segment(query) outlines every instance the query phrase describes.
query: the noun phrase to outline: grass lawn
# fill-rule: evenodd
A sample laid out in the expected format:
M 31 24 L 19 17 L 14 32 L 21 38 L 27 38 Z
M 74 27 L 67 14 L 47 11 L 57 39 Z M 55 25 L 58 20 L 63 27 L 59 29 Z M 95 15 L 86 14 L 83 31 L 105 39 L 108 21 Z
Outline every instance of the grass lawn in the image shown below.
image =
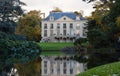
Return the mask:
M 63 42 L 65 43 L 61 43 L 57 42 L 58 43 L 39 43 L 37 44 L 41 47 L 42 51 L 41 55 L 46 55 L 51 56 L 55 55 L 59 56 L 62 55 L 66 55 L 60 51 L 61 49 L 67 46 L 73 46 L 73 43 L 71 42 L 67 43 Z
M 44 51 L 40 54 L 42 55 L 53 56 L 60 56 L 63 55 L 61 56 L 65 55 L 65 54 L 59 51 L 49 52 L 51 51 Z
M 37 44 L 41 47 L 42 51 L 58 51 L 63 48 L 67 46 L 73 46 L 74 44 L 72 42 L 66 43 L 65 42 L 61 43 L 57 42 L 55 43 L 51 43 L 47 42 L 49 43 L 39 43 Z
M 116 62 L 114 63 L 108 64 L 97 67 L 91 69 L 85 72 L 81 73 L 78 75 L 76 76 L 91 76 L 95 75 L 102 76 L 113 76 L 113 74 L 119 74 L 116 76 L 120 76 L 120 62 Z

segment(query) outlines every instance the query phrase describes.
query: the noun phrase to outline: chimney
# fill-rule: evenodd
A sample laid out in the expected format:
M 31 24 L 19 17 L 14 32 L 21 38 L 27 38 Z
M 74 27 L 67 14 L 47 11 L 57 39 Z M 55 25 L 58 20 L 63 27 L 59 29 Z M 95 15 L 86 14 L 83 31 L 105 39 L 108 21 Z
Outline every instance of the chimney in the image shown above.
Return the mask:
M 40 15 L 41 15 L 44 20 L 45 17 L 45 13 L 41 13 Z

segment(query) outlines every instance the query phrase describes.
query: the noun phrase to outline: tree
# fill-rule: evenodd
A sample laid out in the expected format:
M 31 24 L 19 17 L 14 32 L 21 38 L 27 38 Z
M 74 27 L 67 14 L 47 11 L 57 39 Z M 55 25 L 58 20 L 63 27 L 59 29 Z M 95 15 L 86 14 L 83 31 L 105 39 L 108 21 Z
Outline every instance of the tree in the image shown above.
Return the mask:
M 25 3 L 24 3 L 19 0 L 0 0 L 0 31 L 12 33 L 14 33 L 16 25 L 16 21 L 18 20 L 19 16 L 21 16 L 23 14 L 23 10 L 21 9 L 21 5 L 25 5 Z
M 75 14 L 81 17 L 83 17 L 83 12 L 85 11 L 81 10 L 79 11 L 81 12 L 75 11 L 74 12 Z
M 117 0 L 99 0 L 105 4 L 109 2 L 113 2 Z M 89 3 L 92 2 L 96 1 L 98 0 L 82 0 Z
M 117 27 L 120 28 L 120 17 L 117 17 L 116 24 L 117 22 Z
M 15 68 L 17 69 L 17 74 L 18 72 L 19 76 L 41 76 L 41 59 L 39 58 L 35 60 L 34 61 L 25 63 L 26 64 L 20 64 L 22 63 L 18 64 L 15 64 Z
M 21 5 L 25 5 L 25 4 L 18 0 L 0 0 L 0 31 L 3 31 L 1 32 L 0 33 L 0 50 L 1 48 L 0 53 L 0 76 L 8 76 L 8 74 L 11 70 L 11 68 L 15 67 L 15 65 L 23 64 L 32 62 L 39 57 L 40 53 L 41 53 L 41 49 L 40 48 L 37 44 L 37 43 L 29 41 L 26 41 L 24 37 L 23 39 L 22 36 L 14 35 L 14 31 L 17 24 L 16 23 L 20 17 L 23 13 L 23 10 L 21 9 Z M 37 30 L 40 27 L 36 27 Z M 31 26 L 34 27 L 33 23 Z M 33 22 L 35 22 L 34 19 Z M 18 68 L 17 69 L 20 71 Z M 37 71 L 36 73 L 38 73 Z
M 29 41 L 25 41 L 14 39 L 15 37 L 15 35 L 11 35 L 11 34 L 8 35 L 5 33 L 0 32 L 0 48 L 1 48 L 0 52 L 0 76 L 1 76 L 1 74 L 6 73 L 4 72 L 8 73 L 11 68 L 15 66 L 13 65 L 17 65 L 21 66 L 18 64 L 23 64 L 27 63 L 32 62 L 38 58 L 39 58 L 39 56 L 41 52 L 41 48 L 34 42 Z
M 50 12 L 62 12 L 62 10 L 58 7 L 54 7 L 54 9 Z
M 89 55 L 89 59 L 90 59 L 88 64 L 88 68 L 89 66 L 90 68 L 96 66 L 112 62 L 117 61 L 119 60 L 120 56 L 118 54 L 120 54 L 120 49 L 118 48 L 120 45 L 119 39 L 120 35 L 119 22 L 120 24 L 119 20 L 120 22 L 119 18 L 120 14 L 119 11 L 120 13 L 120 8 L 119 3 L 120 5 L 120 0 L 99 0 L 100 2 L 95 3 L 95 6 L 94 4 L 95 11 L 93 11 L 91 19 L 88 20 L 88 40 L 92 46 L 89 50 L 88 48 Z M 90 2 L 93 1 L 98 1 L 96 0 L 83 0 L 86 1 Z M 118 52 L 119 50 L 119 53 Z
M 110 3 L 103 5 L 104 4 L 100 1 L 96 1 L 94 4 L 94 7 L 92 7 L 96 9 L 94 10 L 96 11 L 92 12 L 92 17 L 95 21 L 96 20 L 97 25 L 102 25 L 102 18 L 108 14 L 109 12 L 109 7 Z M 102 27 L 104 27 L 103 25 Z
M 34 10 L 32 11 L 31 11 L 26 14 L 22 17 L 20 19 L 18 23 L 17 29 L 16 30 L 16 34 L 22 35 L 26 36 L 28 40 L 31 40 L 40 41 L 41 37 L 41 26 L 40 21 L 42 20 L 40 14 L 42 13 L 39 11 Z
M 0 44 L 3 44 L 1 45 L 0 46 L 1 47 L 2 47 L 0 51 L 1 53 L 0 57 L 1 57 L 0 61 L 2 65 L 0 66 L 3 68 L 2 72 L 6 71 L 4 69 L 8 70 L 7 69 L 9 68 L 5 68 L 6 66 L 13 67 L 14 67 L 15 64 L 27 63 L 28 62 L 34 61 L 34 59 L 38 58 L 40 54 L 40 50 L 41 51 L 39 47 L 36 43 L 24 41 L 24 42 L 19 41 L 21 42 L 17 41 L 5 40 L 0 40 Z
M 100 38 L 99 41 L 97 41 L 98 42 L 100 43 L 100 45 L 103 45 L 104 48 L 104 46 L 103 43 L 101 43 L 101 40 L 103 40 L 102 42 L 106 42 L 106 44 L 105 44 L 106 45 L 106 44 L 110 44 L 109 47 L 113 47 L 116 42 L 117 39 L 119 38 L 117 36 L 119 34 L 119 30 L 118 27 L 117 27 L 116 22 L 118 22 L 116 20 L 118 18 L 119 14 L 118 12 L 119 12 L 119 9 L 117 9 L 119 6 L 118 4 L 119 4 L 119 1 L 118 0 L 108 0 L 106 1 L 106 0 L 100 0 L 100 2 L 97 2 L 97 3 L 96 2 L 94 7 L 95 8 L 95 11 L 93 12 L 92 19 L 90 21 L 88 21 L 88 24 L 89 26 L 88 26 L 88 29 L 89 31 L 88 31 L 88 36 L 90 41 L 91 40 L 91 42 L 96 42 L 97 38 Z M 99 33 L 101 32 L 101 39 L 99 34 L 99 37 L 97 37 L 97 34 L 96 35 L 94 35 L 95 34 L 95 30 L 99 30 Z M 99 44 L 94 44 L 94 45 L 98 45 L 99 46 Z M 91 40 L 91 39 L 95 39 L 95 40 Z M 92 24 L 93 21 L 94 23 Z M 91 28 L 91 27 L 93 27 Z M 90 38 L 90 37 L 92 37 Z M 96 33 L 97 33 L 97 32 Z M 94 33 L 94 34 L 93 34 Z M 93 35 L 92 35 L 93 34 Z M 94 36 L 93 35 L 94 35 Z M 96 36 L 96 37 L 95 37 Z M 103 37 L 102 36 L 103 36 Z M 100 47 L 101 47 L 101 46 Z

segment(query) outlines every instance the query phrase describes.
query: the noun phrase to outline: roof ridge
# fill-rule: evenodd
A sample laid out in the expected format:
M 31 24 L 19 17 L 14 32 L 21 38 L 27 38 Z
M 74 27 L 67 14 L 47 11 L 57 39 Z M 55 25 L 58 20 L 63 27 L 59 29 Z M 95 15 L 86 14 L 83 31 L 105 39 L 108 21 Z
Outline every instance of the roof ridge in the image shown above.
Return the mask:
M 54 18 L 54 20 L 56 20 L 64 16 L 66 16 L 74 20 L 76 20 L 76 16 L 78 16 L 73 12 L 52 12 L 43 20 L 48 21 L 49 21 L 50 17 L 53 16 Z

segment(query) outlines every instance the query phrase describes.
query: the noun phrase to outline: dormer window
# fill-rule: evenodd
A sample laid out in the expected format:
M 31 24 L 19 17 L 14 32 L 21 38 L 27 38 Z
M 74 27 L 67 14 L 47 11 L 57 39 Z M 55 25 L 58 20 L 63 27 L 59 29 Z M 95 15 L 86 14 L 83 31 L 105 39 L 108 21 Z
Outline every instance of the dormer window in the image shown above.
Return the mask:
M 76 16 L 76 20 L 80 20 L 80 17 L 78 16 Z
M 54 19 L 54 17 L 52 16 L 50 16 L 50 21 L 53 21 Z
M 81 29 L 80 28 L 80 24 L 77 24 L 76 27 L 77 30 Z

